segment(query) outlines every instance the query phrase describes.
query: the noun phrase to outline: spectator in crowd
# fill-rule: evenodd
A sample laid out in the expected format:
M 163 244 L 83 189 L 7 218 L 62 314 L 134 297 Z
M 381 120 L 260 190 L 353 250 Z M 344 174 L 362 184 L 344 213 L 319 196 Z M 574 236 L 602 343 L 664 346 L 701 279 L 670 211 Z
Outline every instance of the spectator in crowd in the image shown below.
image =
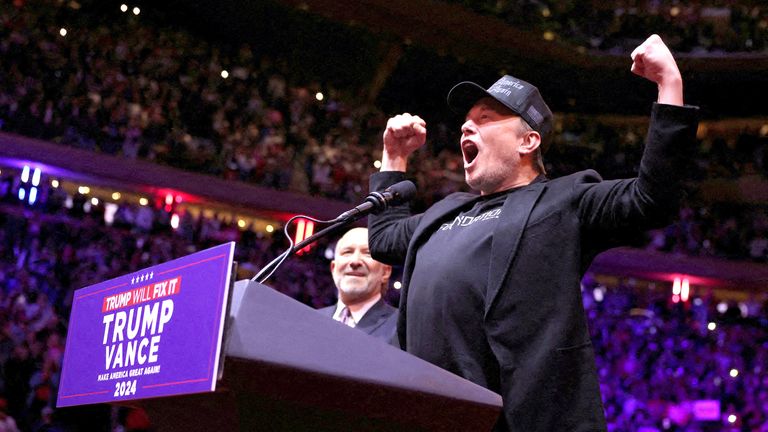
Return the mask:
M 19 432 L 16 422 L 13 417 L 10 416 L 7 411 L 7 401 L 4 399 L 0 399 L 0 432 Z

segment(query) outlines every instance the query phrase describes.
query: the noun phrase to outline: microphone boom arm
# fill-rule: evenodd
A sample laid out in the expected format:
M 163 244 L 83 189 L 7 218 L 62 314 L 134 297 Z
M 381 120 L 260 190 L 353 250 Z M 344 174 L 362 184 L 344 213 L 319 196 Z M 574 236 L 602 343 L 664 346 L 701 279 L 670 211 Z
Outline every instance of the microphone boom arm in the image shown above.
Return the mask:
M 292 246 L 260 270 L 252 279 L 263 284 L 285 260 L 310 244 L 325 236 L 335 233 L 344 227 L 372 213 L 376 214 L 392 205 L 408 201 L 414 196 L 416 189 L 412 182 L 406 180 L 395 184 L 381 192 L 376 191 L 369 194 L 361 205 L 343 213 L 331 221 L 314 221 L 333 224 L 317 232 L 298 243 L 294 245 L 288 235 L 287 228 L 294 219 L 301 216 L 295 216 L 288 221 L 285 228 L 285 233 L 292 245 Z M 314 219 L 304 216 L 309 219 Z

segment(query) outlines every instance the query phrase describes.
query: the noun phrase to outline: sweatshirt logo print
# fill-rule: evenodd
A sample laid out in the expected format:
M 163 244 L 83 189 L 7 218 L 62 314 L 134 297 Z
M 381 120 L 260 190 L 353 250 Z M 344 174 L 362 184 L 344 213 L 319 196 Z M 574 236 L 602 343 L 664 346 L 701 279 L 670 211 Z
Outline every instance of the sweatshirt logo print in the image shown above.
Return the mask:
M 499 218 L 501 213 L 502 208 L 498 208 L 483 213 L 477 216 L 470 216 L 460 215 L 454 218 L 454 220 L 450 223 L 446 223 L 442 224 L 439 230 L 444 231 L 452 230 L 454 228 L 466 227 L 475 223 Z

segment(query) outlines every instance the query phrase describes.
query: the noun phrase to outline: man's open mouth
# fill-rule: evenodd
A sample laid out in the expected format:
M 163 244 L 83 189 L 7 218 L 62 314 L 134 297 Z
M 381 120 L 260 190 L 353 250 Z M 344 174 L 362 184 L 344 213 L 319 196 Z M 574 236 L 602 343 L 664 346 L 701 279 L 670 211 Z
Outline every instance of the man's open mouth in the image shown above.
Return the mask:
M 467 140 L 462 143 L 462 150 L 465 162 L 465 166 L 471 165 L 477 156 L 479 151 L 477 146 L 471 141 Z

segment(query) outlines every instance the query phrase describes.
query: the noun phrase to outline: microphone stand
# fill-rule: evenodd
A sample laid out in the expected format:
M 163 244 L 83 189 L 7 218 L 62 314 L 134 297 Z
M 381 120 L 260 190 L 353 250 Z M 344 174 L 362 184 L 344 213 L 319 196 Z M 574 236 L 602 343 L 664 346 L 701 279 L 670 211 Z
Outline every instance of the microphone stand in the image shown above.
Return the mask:
M 313 234 L 292 247 L 290 250 L 289 256 L 296 253 L 308 245 L 318 240 L 323 237 L 333 234 L 337 232 L 342 228 L 346 226 L 350 223 L 360 218 L 360 217 L 357 218 L 343 219 Z
M 255 276 L 251 279 L 263 284 L 284 260 L 293 255 L 308 245 L 315 242 L 319 239 L 335 233 L 349 224 L 358 220 L 367 215 L 367 213 L 355 213 L 346 217 L 330 220 L 333 224 L 317 232 L 289 248 L 285 252 L 269 263 Z M 266 273 L 262 279 L 261 276 Z
M 412 198 L 416 189 L 411 181 L 402 181 L 395 184 L 381 192 L 373 192 L 369 194 L 364 203 L 340 215 L 334 219 L 326 221 L 322 221 L 303 215 L 294 216 L 286 223 L 284 231 L 291 245 L 288 249 L 265 266 L 250 280 L 262 283 L 271 276 L 278 267 L 290 256 L 296 253 L 308 245 L 327 235 L 335 233 L 345 226 L 360 219 L 370 213 L 385 209 L 391 204 L 399 204 Z M 332 225 L 321 230 L 295 245 L 288 233 L 288 227 L 295 219 L 300 217 L 306 218 L 317 223 L 331 223 Z

